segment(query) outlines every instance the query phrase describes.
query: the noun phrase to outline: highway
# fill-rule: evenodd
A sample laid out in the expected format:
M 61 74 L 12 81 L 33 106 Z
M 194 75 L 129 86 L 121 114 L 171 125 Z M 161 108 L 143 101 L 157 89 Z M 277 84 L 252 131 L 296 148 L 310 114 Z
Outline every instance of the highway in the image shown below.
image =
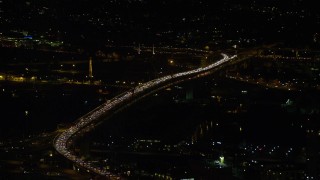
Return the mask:
M 175 82 L 179 82 L 183 79 L 188 78 L 195 76 L 198 77 L 201 75 L 206 75 L 211 70 L 215 68 L 220 67 L 227 62 L 236 57 L 237 55 L 230 57 L 225 54 L 221 54 L 223 58 L 208 66 L 188 71 L 165 76 L 147 82 L 125 92 L 104 103 L 82 117 L 81 117 L 75 122 L 67 129 L 57 136 L 54 140 L 53 144 L 55 149 L 62 155 L 71 161 L 78 166 L 88 171 L 98 175 L 104 176 L 111 179 L 121 179 L 120 175 L 114 174 L 107 170 L 96 166 L 90 163 L 83 160 L 79 157 L 74 154 L 70 147 L 72 144 L 75 137 L 81 135 L 84 131 L 86 132 L 94 129 L 97 124 L 102 121 L 106 114 L 111 114 L 116 112 L 120 109 L 144 97 L 153 92 L 169 85 Z

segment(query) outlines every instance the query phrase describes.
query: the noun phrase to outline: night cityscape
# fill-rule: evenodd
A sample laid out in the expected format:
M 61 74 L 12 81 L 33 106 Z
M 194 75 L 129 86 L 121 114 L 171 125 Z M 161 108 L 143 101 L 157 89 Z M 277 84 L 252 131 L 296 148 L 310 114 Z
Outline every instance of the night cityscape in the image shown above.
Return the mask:
M 239 2 L 234 0 L 211 1 L 207 0 L 50 0 L 0 0 L 0 113 L 1 117 L 0 136 L 0 180 L 23 179 L 59 179 L 166 180 L 320 180 L 320 12 L 316 2 L 301 0 L 243 0 Z

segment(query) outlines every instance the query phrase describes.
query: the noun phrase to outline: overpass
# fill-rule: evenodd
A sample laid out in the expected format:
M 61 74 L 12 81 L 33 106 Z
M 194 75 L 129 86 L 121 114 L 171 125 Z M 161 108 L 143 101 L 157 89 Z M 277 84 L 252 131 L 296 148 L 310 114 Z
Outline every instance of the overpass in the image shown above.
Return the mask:
M 121 179 L 120 175 L 114 174 L 107 170 L 103 168 L 98 167 L 82 159 L 75 154 L 70 147 L 75 139 L 79 136 L 94 129 L 100 122 L 109 117 L 118 112 L 122 109 L 151 94 L 164 88 L 176 83 L 193 78 L 204 76 L 208 74 L 216 68 L 222 67 L 229 61 L 235 58 L 236 56 L 229 57 L 225 54 L 221 54 L 223 58 L 208 66 L 184 72 L 164 76 L 147 82 L 129 90 L 115 97 L 94 109 L 74 122 L 70 127 L 57 136 L 54 140 L 53 144 L 55 149 L 62 155 L 71 161 L 76 165 L 88 171 L 98 175 L 104 176 L 111 179 Z

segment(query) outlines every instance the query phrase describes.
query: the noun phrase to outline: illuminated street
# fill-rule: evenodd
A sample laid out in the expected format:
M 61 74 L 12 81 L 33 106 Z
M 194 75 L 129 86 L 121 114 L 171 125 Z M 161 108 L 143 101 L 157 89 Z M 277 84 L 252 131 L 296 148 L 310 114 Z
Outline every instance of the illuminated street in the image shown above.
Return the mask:
M 161 86 L 165 86 L 173 81 L 181 80 L 179 78 L 187 77 L 191 75 L 196 75 L 200 74 L 217 67 L 226 62 L 236 57 L 229 57 L 222 53 L 223 58 L 213 64 L 203 68 L 199 68 L 194 70 L 189 71 L 175 74 L 156 79 L 145 83 L 137 87 L 130 91 L 124 93 L 112 99 L 104 104 L 93 110 L 89 113 L 79 119 L 75 124 L 65 131 L 59 135 L 57 137 L 54 141 L 54 145 L 57 151 L 63 155 L 67 158 L 75 163 L 79 166 L 103 176 L 111 176 L 109 177 L 118 176 L 98 167 L 94 167 L 89 163 L 84 161 L 79 157 L 75 156 L 69 149 L 70 145 L 71 147 L 72 139 L 79 133 L 85 129 L 85 131 L 93 130 L 95 125 L 101 116 L 107 113 L 112 113 L 115 107 L 121 108 L 117 106 L 125 105 L 130 102 L 134 101 L 134 98 L 138 98 L 142 96 L 150 91 L 150 89 L 156 87 L 161 90 Z

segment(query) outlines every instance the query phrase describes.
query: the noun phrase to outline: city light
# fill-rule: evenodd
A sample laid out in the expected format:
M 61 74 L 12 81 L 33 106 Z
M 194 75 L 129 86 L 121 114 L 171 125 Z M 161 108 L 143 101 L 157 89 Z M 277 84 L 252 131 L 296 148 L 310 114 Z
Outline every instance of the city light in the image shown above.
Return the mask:
M 165 85 L 173 80 L 177 80 L 182 77 L 202 73 L 217 67 L 228 61 L 235 58 L 236 56 L 229 57 L 225 54 L 222 54 L 223 58 L 216 62 L 206 67 L 184 72 L 166 76 L 156 79 L 150 81 L 140 85 L 136 87 L 132 90 L 125 92 L 115 97 L 114 98 L 98 107 L 82 117 L 78 119 L 76 123 L 56 137 L 54 144 L 55 149 L 61 154 L 79 166 L 103 176 L 112 176 L 111 172 L 107 171 L 102 168 L 96 167 L 85 161 L 73 154 L 72 150 L 69 149 L 69 142 L 73 143 L 72 139 L 76 134 L 80 132 L 91 124 L 97 122 L 102 115 L 108 112 L 121 105 L 125 102 L 129 100 L 133 101 L 133 99 L 137 94 L 141 94 L 159 85 Z

